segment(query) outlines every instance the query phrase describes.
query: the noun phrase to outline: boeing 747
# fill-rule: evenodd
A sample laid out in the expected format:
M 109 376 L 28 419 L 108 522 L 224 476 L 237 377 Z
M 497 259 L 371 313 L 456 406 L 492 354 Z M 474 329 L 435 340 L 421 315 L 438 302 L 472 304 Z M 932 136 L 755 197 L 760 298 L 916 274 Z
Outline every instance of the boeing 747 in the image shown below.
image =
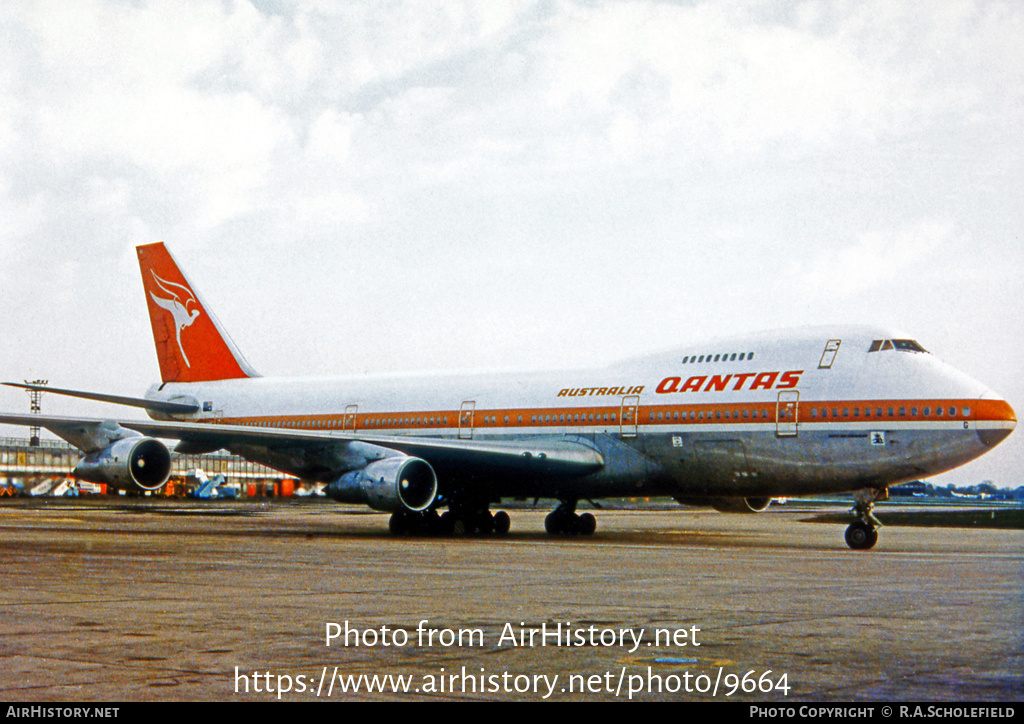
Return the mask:
M 749 335 L 647 355 L 599 369 L 520 374 L 461 374 L 313 379 L 261 377 L 250 366 L 161 242 L 137 248 L 162 381 L 139 398 L 46 387 L 45 391 L 143 408 L 152 420 L 142 421 L 2 414 L 0 423 L 43 426 L 86 453 L 74 472 L 80 479 L 128 490 L 156 491 L 169 479 L 172 455 L 162 440 L 177 440 L 176 451 L 198 453 L 223 449 L 299 478 L 324 483 L 331 498 L 389 512 L 394 533 L 508 533 L 510 516 L 490 509 L 503 499 L 533 497 L 559 501 L 544 523 L 549 534 L 593 534 L 597 519 L 576 509 L 579 501 L 613 497 L 668 496 L 686 504 L 710 506 L 724 512 L 758 512 L 775 498 L 853 492 L 856 503 L 845 541 L 856 550 L 874 546 L 879 525 L 871 510 L 893 484 L 946 472 L 985 454 L 1010 434 L 1017 421 L 1011 406 L 981 383 L 941 362 L 908 335 L 880 329 L 841 326 Z

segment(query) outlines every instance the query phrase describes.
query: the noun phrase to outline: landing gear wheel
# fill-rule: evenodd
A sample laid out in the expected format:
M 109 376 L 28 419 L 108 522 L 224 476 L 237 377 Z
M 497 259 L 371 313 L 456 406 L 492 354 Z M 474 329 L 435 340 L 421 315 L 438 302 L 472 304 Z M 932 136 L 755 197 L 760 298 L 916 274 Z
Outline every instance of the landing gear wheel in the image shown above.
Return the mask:
M 442 522 L 436 510 L 417 512 L 399 510 L 391 514 L 389 521 L 389 529 L 392 534 L 397 536 L 404 535 L 433 535 L 439 532 Z
M 493 515 L 488 511 L 481 511 L 476 518 L 475 525 L 476 531 L 483 535 L 490 535 L 494 530 L 494 522 Z
M 847 528 L 845 535 L 846 542 L 851 549 L 858 550 L 867 550 L 872 548 L 876 544 L 878 536 L 877 530 L 868 524 L 862 521 L 856 521 Z
M 592 535 L 596 529 L 596 519 L 591 513 L 585 513 L 580 515 L 575 512 L 575 503 L 564 503 L 545 517 L 545 531 L 551 535 Z
M 389 523 L 389 529 L 392 535 L 403 535 L 410 531 L 409 521 L 408 521 L 405 513 L 401 511 L 396 511 L 390 516 Z
M 511 523 L 509 514 L 504 511 L 499 511 L 493 515 L 493 532 L 497 535 L 503 536 L 509 532 Z
M 557 512 L 551 512 L 545 518 L 545 531 L 550 535 L 556 535 L 562 532 L 560 517 Z
M 582 535 L 592 535 L 596 530 L 597 523 L 595 517 L 590 513 L 585 513 L 578 516 L 576 523 L 577 532 Z
M 869 550 L 876 544 L 878 537 L 878 530 L 883 524 L 871 513 L 877 501 L 888 499 L 888 488 L 865 488 L 855 492 L 853 513 L 857 518 L 847 529 L 845 535 L 846 542 L 851 549 L 858 550 Z

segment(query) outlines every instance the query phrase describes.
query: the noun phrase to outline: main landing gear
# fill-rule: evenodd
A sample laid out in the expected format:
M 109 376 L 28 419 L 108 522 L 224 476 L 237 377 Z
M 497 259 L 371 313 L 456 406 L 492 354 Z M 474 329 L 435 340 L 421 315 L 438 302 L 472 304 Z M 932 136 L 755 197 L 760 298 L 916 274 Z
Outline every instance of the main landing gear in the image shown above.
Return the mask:
M 590 513 L 576 514 L 576 501 L 562 503 L 552 512 L 545 517 L 545 531 L 551 535 L 592 535 L 596 529 L 596 518 Z
M 396 511 L 390 516 L 389 529 L 393 535 L 451 536 L 456 535 L 492 535 L 503 536 L 509 532 L 511 523 L 510 516 L 504 511 L 492 513 L 486 508 L 470 508 L 454 507 L 440 515 L 436 509 L 420 512 L 414 512 L 403 510 Z
M 854 495 L 855 504 L 852 511 L 859 517 L 847 529 L 845 533 L 845 540 L 850 548 L 856 550 L 869 550 L 876 544 L 881 523 L 872 514 L 872 510 L 876 501 L 888 499 L 888 492 L 887 488 L 877 489 L 868 488 L 859 491 Z

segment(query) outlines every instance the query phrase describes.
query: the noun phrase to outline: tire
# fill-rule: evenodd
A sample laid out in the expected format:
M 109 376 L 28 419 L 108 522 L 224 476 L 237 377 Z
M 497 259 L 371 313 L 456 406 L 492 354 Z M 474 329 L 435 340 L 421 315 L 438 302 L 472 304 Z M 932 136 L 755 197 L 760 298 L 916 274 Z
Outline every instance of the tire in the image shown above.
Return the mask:
M 545 517 L 545 531 L 550 535 L 556 535 L 562 533 L 560 522 L 561 524 L 560 518 L 554 511 Z
M 582 535 L 592 535 L 596 530 L 597 524 L 595 516 L 590 513 L 585 513 L 580 515 L 576 522 L 577 531 Z
M 876 530 L 869 525 L 861 521 L 858 521 L 851 524 L 846 530 L 845 537 L 847 544 L 851 549 L 858 550 L 869 550 L 876 544 L 878 535 Z
M 511 523 L 509 514 L 504 511 L 498 511 L 493 518 L 493 526 L 495 534 L 501 536 L 505 535 L 509 532 Z

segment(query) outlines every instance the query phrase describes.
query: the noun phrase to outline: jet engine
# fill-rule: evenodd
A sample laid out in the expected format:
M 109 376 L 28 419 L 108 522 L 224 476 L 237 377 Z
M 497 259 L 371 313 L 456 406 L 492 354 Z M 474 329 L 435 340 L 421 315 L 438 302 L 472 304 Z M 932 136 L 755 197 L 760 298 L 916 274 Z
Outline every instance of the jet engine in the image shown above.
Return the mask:
M 719 512 L 728 513 L 756 513 L 765 511 L 771 504 L 773 498 L 767 497 L 717 497 L 715 498 L 676 498 L 677 502 L 687 505 L 702 506 L 710 506 Z
M 361 469 L 347 473 L 329 485 L 327 491 L 328 496 L 341 502 L 366 504 L 377 510 L 390 512 L 405 510 L 417 512 L 427 510 L 434 502 L 437 495 L 437 479 L 432 467 L 425 460 L 403 455 L 378 460 Z
M 719 498 L 712 501 L 712 506 L 716 511 L 726 513 L 756 513 L 765 511 L 770 505 L 772 499 L 767 497 L 756 498 L 752 497 L 740 498 L 728 497 L 730 498 Z
M 75 477 L 89 482 L 104 483 L 111 487 L 127 491 L 149 492 L 159 490 L 169 479 L 171 467 L 171 456 L 166 446 L 156 439 L 144 437 L 128 437 L 116 441 L 102 450 L 89 454 L 79 462 L 74 471 Z

